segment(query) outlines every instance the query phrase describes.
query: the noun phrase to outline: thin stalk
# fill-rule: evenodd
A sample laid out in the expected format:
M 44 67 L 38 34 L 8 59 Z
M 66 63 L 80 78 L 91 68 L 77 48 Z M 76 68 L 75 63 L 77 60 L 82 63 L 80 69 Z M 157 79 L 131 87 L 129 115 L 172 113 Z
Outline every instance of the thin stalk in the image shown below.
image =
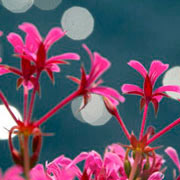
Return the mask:
M 36 92 L 37 88 L 40 75 L 40 72 L 38 73 L 37 74 L 35 86 L 33 90 L 30 102 L 29 110 L 27 119 L 27 123 L 31 123 L 30 122 L 32 115 L 32 113 L 34 105 Z
M 29 174 L 30 169 L 29 164 L 30 166 L 29 159 L 29 152 L 28 139 L 29 137 L 25 135 L 24 136 L 24 169 L 25 179 L 28 180 L 30 179 Z
M 137 169 L 138 165 L 139 161 L 140 163 L 141 157 L 141 153 L 137 151 L 136 153 L 134 162 L 130 173 L 129 180 L 133 180 L 136 174 Z
M 157 133 L 151 138 L 148 140 L 147 145 L 148 145 L 164 134 L 168 131 L 172 129 L 174 127 L 180 123 L 180 118 L 179 118 L 172 123 Z
M 120 115 L 117 110 L 117 108 L 114 113 L 114 115 L 120 124 L 121 127 L 123 131 L 128 139 L 129 140 L 130 140 L 130 136 L 131 137 L 122 119 Z
M 27 112 L 28 98 L 28 89 L 25 85 L 24 90 L 24 112 L 23 119 L 26 125 L 28 125 L 27 118 Z
M 47 113 L 36 122 L 33 124 L 36 126 L 38 126 L 42 124 L 43 123 L 54 114 L 61 108 L 71 101 L 75 98 L 80 95 L 80 91 L 78 90 L 74 92 L 64 99 L 58 104 Z
M 146 103 L 145 106 L 143 114 L 143 117 L 141 127 L 139 138 L 140 141 L 142 139 L 145 127 L 147 114 L 148 110 L 148 104 L 150 103 Z
M 18 120 L 14 114 L 11 110 L 9 106 L 8 102 L 2 92 L 0 90 L 0 98 L 9 112 L 12 117 L 17 124 L 18 124 L 19 121 Z

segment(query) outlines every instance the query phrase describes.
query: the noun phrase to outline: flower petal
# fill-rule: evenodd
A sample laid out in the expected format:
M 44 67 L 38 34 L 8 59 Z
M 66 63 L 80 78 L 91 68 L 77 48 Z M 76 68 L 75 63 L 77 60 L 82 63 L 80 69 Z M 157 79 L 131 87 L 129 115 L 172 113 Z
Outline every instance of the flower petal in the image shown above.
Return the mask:
M 169 65 L 167 64 L 165 64 L 158 60 L 153 60 L 155 61 L 152 61 L 149 71 L 149 75 L 152 85 L 153 86 L 158 78 L 162 73 L 168 69 Z
M 18 26 L 19 28 L 20 29 L 26 33 L 28 35 L 32 37 L 32 38 L 35 42 L 35 44 L 36 42 L 38 46 L 40 43 L 41 41 L 42 43 L 42 39 L 40 34 L 36 27 L 32 24 L 30 23 L 24 23 Z
M 115 100 L 117 99 L 113 97 L 105 92 L 101 90 L 99 90 L 96 88 L 91 88 L 90 91 L 92 93 L 98 94 L 105 97 L 109 99 L 112 104 L 116 106 L 119 104 L 118 100 Z M 124 100 L 123 98 L 125 97 L 122 97 L 121 101 L 125 101 Z
M 148 179 L 149 180 L 160 180 L 164 179 L 164 175 L 160 172 L 155 172 L 152 174 L 151 175 Z
M 0 31 L 0 37 L 3 36 L 3 31 Z
M 99 54 L 95 52 L 94 55 L 94 62 L 92 66 L 91 65 L 91 69 L 89 75 L 88 81 L 88 85 L 90 85 L 94 82 L 95 82 L 97 78 L 103 74 L 111 65 L 110 61 L 103 57 Z
M 168 85 L 166 86 L 162 86 L 156 89 L 153 93 L 153 95 L 157 93 L 162 93 L 163 92 L 170 91 L 180 93 L 180 86 L 172 85 Z
M 49 63 L 49 61 L 60 60 L 79 60 L 80 58 L 80 56 L 78 54 L 74 53 L 65 53 L 60 55 L 54 56 L 52 57 L 47 60 Z
M 144 78 L 146 78 L 147 72 L 147 71 L 143 65 L 139 62 L 135 60 L 132 60 L 128 62 L 129 67 L 130 66 L 140 73 L 143 77 Z
M 50 46 L 65 35 L 65 33 L 61 28 L 57 27 L 53 28 L 49 31 L 49 32 L 44 41 L 44 43 L 46 51 L 50 48 Z
M 91 88 L 91 91 L 95 90 L 96 92 L 100 91 L 104 94 L 108 94 L 107 95 L 112 97 L 120 101 L 120 102 L 124 102 L 125 100 L 125 98 L 119 94 L 119 92 L 112 88 L 108 87 L 98 86 L 100 87 Z
M 86 45 L 87 44 L 82 44 L 82 46 L 87 52 L 89 56 L 91 61 L 91 65 L 93 65 L 94 61 L 94 57 L 91 51 Z
M 170 157 L 179 170 L 180 173 L 180 162 L 177 152 L 174 148 L 170 147 L 169 147 L 165 149 L 165 153 Z
M 143 96 L 143 91 L 139 86 L 131 84 L 123 84 L 122 88 L 121 86 L 121 91 L 124 93 L 130 94 L 134 94 L 138 95 Z
M 16 53 L 20 53 L 21 54 L 23 52 L 24 44 L 22 39 L 21 36 L 15 33 L 10 33 L 9 35 L 8 33 L 7 39 L 9 42 L 10 43 L 11 43 L 14 48 L 14 50 Z

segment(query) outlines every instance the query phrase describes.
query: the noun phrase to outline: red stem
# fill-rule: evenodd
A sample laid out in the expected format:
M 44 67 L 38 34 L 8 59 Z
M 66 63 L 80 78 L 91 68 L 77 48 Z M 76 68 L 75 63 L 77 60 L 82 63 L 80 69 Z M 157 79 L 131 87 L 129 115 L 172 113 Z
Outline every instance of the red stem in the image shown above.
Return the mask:
M 122 119 L 117 110 L 117 108 L 114 112 L 114 115 L 117 119 L 121 126 L 121 127 L 125 134 L 128 139 L 129 140 L 130 140 L 130 136 L 131 137 Z
M 36 126 L 38 126 L 42 124 L 43 123 L 55 113 L 61 108 L 68 103 L 78 96 L 80 95 L 80 91 L 78 90 L 74 92 L 64 99 L 58 104 L 47 113 L 36 122 L 33 124 Z
M 150 103 L 146 103 L 145 106 L 143 116 L 141 127 L 139 138 L 140 141 L 142 139 L 145 127 L 147 114 L 148 110 L 148 104 Z
M 32 116 L 33 107 L 34 105 L 35 97 L 37 89 L 39 79 L 40 75 L 40 72 L 37 73 L 37 74 L 35 86 L 33 90 L 30 102 L 29 110 L 27 120 L 27 124 L 29 124 Z
M 8 102 L 2 92 L 0 90 L 0 98 L 9 112 L 16 123 L 18 124 L 19 121 L 18 120 L 14 114 L 11 110 L 9 106 Z
M 28 125 L 27 118 L 27 111 L 28 97 L 28 89 L 25 85 L 24 90 L 24 118 L 23 119 L 26 125 Z
M 157 133 L 151 138 L 148 140 L 147 145 L 148 145 L 164 134 L 171 129 L 180 123 L 180 118 L 179 118 L 172 123 Z

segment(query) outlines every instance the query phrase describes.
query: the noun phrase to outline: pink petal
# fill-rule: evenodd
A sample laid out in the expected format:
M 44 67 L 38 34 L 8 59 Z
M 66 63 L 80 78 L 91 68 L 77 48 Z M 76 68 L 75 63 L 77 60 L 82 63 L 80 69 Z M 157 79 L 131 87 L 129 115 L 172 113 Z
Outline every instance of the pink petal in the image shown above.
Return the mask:
M 65 53 L 60 55 L 54 56 L 52 57 L 47 60 L 49 63 L 49 61 L 60 60 L 79 60 L 80 58 L 80 56 L 78 54 L 74 53 Z
M 103 57 L 99 54 L 95 52 L 94 55 L 94 62 L 92 66 L 91 65 L 91 69 L 89 75 L 88 81 L 88 85 L 90 85 L 94 82 L 95 82 L 97 78 L 103 74 L 111 65 L 111 64 L 107 59 Z
M 169 147 L 165 149 L 166 154 L 170 157 L 176 166 L 178 167 L 180 173 L 180 162 L 177 152 L 174 148 L 170 147 Z
M 0 65 L 0 75 L 3 75 L 7 73 L 8 73 L 12 72 L 4 67 L 1 67 Z
M 29 23 L 23 23 L 23 24 L 18 26 L 20 30 L 21 29 L 23 31 L 28 35 L 32 37 L 32 38 L 35 42 L 36 43 L 39 45 L 42 40 L 41 35 L 40 35 L 38 30 L 37 29 L 33 24 Z
M 124 102 L 125 100 L 125 98 L 119 94 L 119 92 L 112 88 L 108 87 L 98 86 L 100 87 L 91 88 L 92 91 L 95 89 L 96 92 L 100 91 L 99 92 L 101 91 L 103 94 L 107 94 L 107 95 L 112 97 L 120 101 L 120 102 Z
M 7 180 L 12 179 L 13 176 L 13 180 L 23 180 L 25 179 L 21 177 L 21 175 L 23 171 L 21 167 L 19 166 L 14 166 L 10 168 L 5 172 L 3 179 L 2 177 L 3 180 Z
M 132 60 L 128 62 L 129 67 L 130 66 L 140 73 L 143 77 L 144 78 L 146 78 L 147 72 L 147 71 L 143 65 L 139 62 L 135 60 Z
M 87 48 L 86 44 L 82 44 L 82 46 L 87 52 L 89 56 L 91 61 L 91 65 L 93 65 L 94 61 L 94 57 L 92 53 L 88 47 Z
M 51 178 L 47 176 L 43 166 L 44 165 L 38 164 L 30 171 L 30 174 L 31 180 L 53 180 Z
M 160 180 L 164 179 L 164 175 L 160 172 L 155 172 L 152 174 L 151 175 L 148 179 L 149 180 Z
M 3 31 L 0 31 L 0 37 L 3 36 Z
M 30 82 L 32 81 L 25 82 L 24 80 L 23 82 L 23 86 L 27 87 L 29 91 L 30 90 L 35 86 Z
M 50 64 L 47 66 L 45 67 L 48 68 L 53 72 L 60 72 L 60 67 L 56 64 Z
M 2 62 L 2 58 L 0 56 L 0 64 Z
M 98 88 L 91 88 L 89 91 L 92 93 L 98 94 L 105 97 L 109 99 L 112 104 L 116 106 L 119 104 L 118 100 L 115 99 L 115 98 L 108 94 L 102 91 L 97 89 Z M 124 99 L 123 98 L 125 97 L 122 97 L 121 100 L 123 103 Z
M 153 93 L 153 94 L 160 93 L 164 92 L 169 91 L 180 93 L 180 86 L 172 85 L 168 85 L 166 86 L 162 86 L 156 89 Z
M 29 51 L 31 53 L 36 53 L 37 52 L 39 47 L 37 43 L 34 42 L 36 41 L 34 41 L 32 36 L 28 35 L 26 35 L 25 41 L 25 45 L 27 49 L 26 51 Z
M 155 61 L 152 61 L 149 71 L 149 75 L 152 85 L 153 86 L 158 78 L 162 73 L 168 69 L 169 65 L 167 64 L 165 64 L 158 60 L 153 60 Z
M 14 48 L 14 50 L 16 53 L 20 53 L 21 54 L 23 52 L 24 44 L 22 39 L 21 36 L 15 33 L 11 33 L 7 36 L 7 40 L 11 43 Z
M 128 93 L 135 92 L 133 93 L 139 95 L 143 96 L 143 91 L 139 86 L 131 84 L 125 84 L 121 87 L 121 91 L 124 93 Z
M 46 51 L 49 49 L 52 44 L 61 38 L 65 35 L 65 33 L 61 28 L 55 27 L 56 28 L 52 28 L 49 32 L 44 41 L 44 43 Z

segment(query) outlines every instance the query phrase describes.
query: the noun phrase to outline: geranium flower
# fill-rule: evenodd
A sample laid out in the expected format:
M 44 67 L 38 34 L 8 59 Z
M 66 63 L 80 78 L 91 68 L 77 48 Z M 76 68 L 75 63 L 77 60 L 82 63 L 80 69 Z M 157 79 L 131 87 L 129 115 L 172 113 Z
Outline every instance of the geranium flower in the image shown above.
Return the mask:
M 91 62 L 91 66 L 89 74 L 86 74 L 85 70 L 83 66 L 81 68 L 81 80 L 77 78 L 72 76 L 69 76 L 67 77 L 76 83 L 79 84 L 79 88 L 80 94 L 84 96 L 84 108 L 87 103 L 91 93 L 98 94 L 106 98 L 115 106 L 119 104 L 119 102 L 117 101 L 124 102 L 125 100 L 125 98 L 118 93 L 115 89 L 108 87 L 99 85 L 103 82 L 102 79 L 98 79 L 104 72 L 108 70 L 111 64 L 107 59 L 103 57 L 98 53 L 96 52 L 92 53 L 89 49 L 84 43 L 83 45 L 84 49 L 86 50 L 90 58 Z
M 160 87 L 155 90 L 153 90 L 155 83 L 158 78 L 162 73 L 168 69 L 169 65 L 167 64 L 163 64 L 161 61 L 157 60 L 152 61 L 149 71 L 150 72 L 147 71 L 143 65 L 139 62 L 135 60 L 131 60 L 128 64 L 130 66 L 140 73 L 141 75 L 144 79 L 144 85 L 142 90 L 139 86 L 132 84 L 124 84 L 121 89 L 122 89 L 122 92 L 126 94 L 132 94 L 139 95 L 142 97 L 140 102 L 140 106 L 142 110 L 143 109 L 146 103 L 147 104 L 151 101 L 154 107 L 155 113 L 157 113 L 160 100 L 163 98 L 161 97 L 169 97 L 163 92 L 170 91 L 176 92 L 180 93 L 180 87 L 178 86 L 173 85 L 163 86 Z
M 21 175 L 23 171 L 21 167 L 17 166 L 12 166 L 14 167 L 9 168 L 4 174 L 3 176 L 0 170 L 0 180 L 24 180 L 24 179 Z
M 51 29 L 48 34 L 44 40 L 43 39 L 40 34 L 36 27 L 33 24 L 29 23 L 24 23 L 21 25 L 19 25 L 19 29 L 20 29 L 26 33 L 25 44 L 22 39 L 18 34 L 14 33 L 10 33 L 7 37 L 8 41 L 14 46 L 14 51 L 19 55 L 17 56 L 23 57 L 28 60 L 34 63 L 35 63 L 37 72 L 39 73 L 44 70 L 45 70 L 52 81 L 54 83 L 54 79 L 53 72 L 60 72 L 60 68 L 59 68 L 58 64 L 69 64 L 64 60 L 70 60 L 68 59 L 74 60 L 78 60 L 81 58 L 75 53 L 67 53 L 51 57 L 52 58 L 47 58 L 47 53 L 51 46 L 65 35 L 65 33 L 61 28 L 57 27 Z
M 180 173 L 180 161 L 176 150 L 172 147 L 169 147 L 165 149 L 165 153 L 169 156 L 177 167 L 179 172 L 179 175 Z M 178 177 L 176 177 L 176 171 L 174 171 L 174 177 L 173 178 L 177 180 L 180 180 L 180 178 L 180 174 Z

